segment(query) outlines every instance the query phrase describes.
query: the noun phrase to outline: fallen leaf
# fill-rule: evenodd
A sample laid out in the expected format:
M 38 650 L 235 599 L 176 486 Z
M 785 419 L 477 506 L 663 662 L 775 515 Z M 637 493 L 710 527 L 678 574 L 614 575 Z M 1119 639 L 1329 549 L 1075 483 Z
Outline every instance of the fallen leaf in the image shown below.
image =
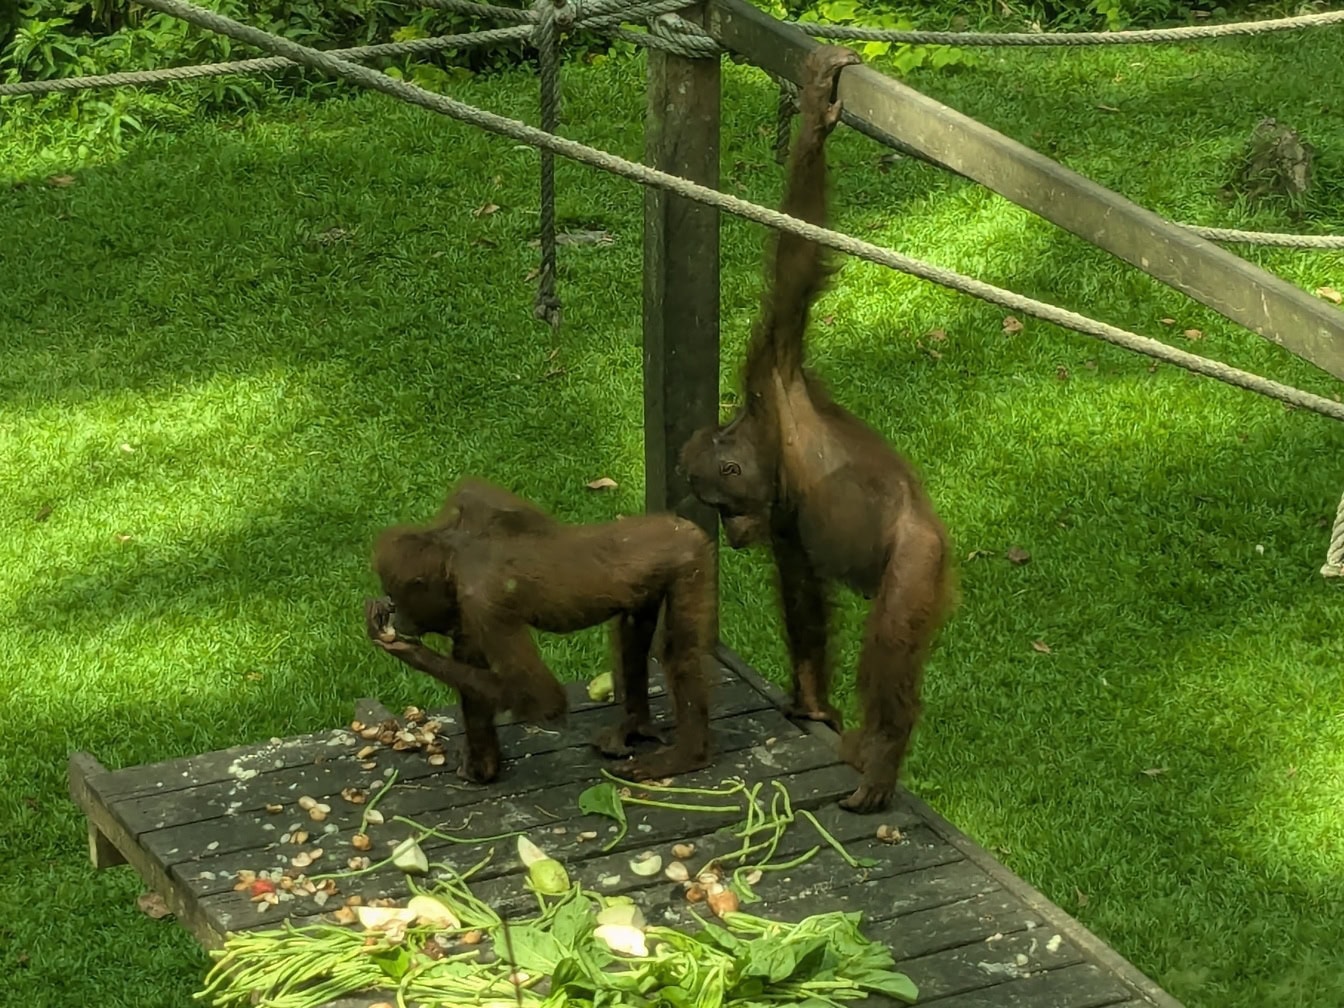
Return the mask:
M 586 484 L 587 488 L 593 490 L 598 490 L 613 489 L 618 487 L 618 483 L 609 477 L 601 477 Z
M 479 236 L 473 240 L 472 244 L 480 247 L 493 249 L 498 247 L 499 243 L 493 239 L 486 236 Z M 431 254 L 434 257 L 440 257 L 444 254 L 441 249 Z
M 479 218 L 496 213 L 501 208 L 493 203 L 487 203 L 473 211 L 473 216 Z
M 1169 326 L 1174 325 L 1176 321 L 1174 318 L 1168 317 L 1164 317 L 1159 320 L 1162 325 Z
M 1046 654 L 1052 653 L 1052 650 L 1049 645 L 1042 640 L 1038 639 L 1032 642 L 1032 648 L 1039 653 Z
M 540 268 L 532 268 L 525 277 L 525 282 L 530 282 L 534 280 L 540 275 Z
M 1141 773 L 1150 777 L 1157 777 L 1166 773 L 1168 768 L 1162 767 L 1151 767 L 1142 770 Z
M 1204 335 L 1201 330 L 1191 328 L 1183 331 L 1183 335 L 1188 339 L 1192 341 L 1196 341 L 1202 339 Z
M 30 955 L 25 951 L 18 953 L 16 961 L 17 965 L 21 968 L 28 968 L 30 964 Z
M 1155 362 L 1147 368 L 1148 373 L 1156 373 L 1158 369 L 1158 364 Z
M 67 174 L 55 175 L 48 177 L 45 181 L 48 186 L 56 188 L 63 188 L 71 186 L 75 183 L 75 178 Z
M 128 443 L 123 443 L 119 445 L 121 452 L 128 453 L 133 453 L 136 449 Z
M 1295 777 L 1298 772 L 1298 768 L 1295 766 L 1290 766 L 1286 774 L 1287 778 L 1291 778 Z
M 49 504 L 43 504 L 35 514 L 33 520 L 40 523 L 45 521 L 50 517 L 53 512 L 53 507 Z
M 969 552 L 966 557 L 966 561 L 969 562 L 982 558 L 987 557 L 991 555 L 990 551 L 980 549 L 976 549 Z
M 946 340 L 947 336 L 946 331 L 942 329 L 934 329 L 925 334 L 925 336 L 930 339 L 940 342 Z
M 137 899 L 137 908 L 152 919 L 156 920 L 171 916 L 172 912 L 158 893 L 152 891 L 141 894 Z
M 119 543 L 125 543 L 132 540 L 132 535 L 117 533 L 114 537 Z
M 1080 909 L 1086 906 L 1089 901 L 1088 895 L 1082 892 L 1079 888 L 1075 886 L 1075 894 L 1076 906 Z
M 1057 367 L 1056 374 L 1057 378 L 1061 381 L 1067 381 L 1070 376 L 1070 371 L 1063 365 Z
M 1008 548 L 1005 554 L 1006 558 L 1015 565 L 1023 565 L 1031 561 L 1031 556 L 1029 552 L 1019 546 L 1014 545 Z
M 1344 295 L 1332 287 L 1324 286 L 1316 289 L 1315 293 L 1324 299 L 1338 305 L 1344 300 Z
M 1100 110 L 1117 113 L 1121 111 L 1120 109 L 1106 104 L 1097 103 L 1094 107 Z
M 827 315 L 821 319 L 822 324 L 828 326 L 833 326 L 835 322 L 835 315 Z
M 1096 371 L 1098 367 L 1097 361 L 1093 360 L 1088 360 L 1084 362 L 1084 367 L 1088 370 L 1092 371 Z
M 1014 316 L 1008 316 L 1003 319 L 1002 328 L 1005 333 L 1017 333 L 1022 331 L 1023 327 L 1023 323 Z

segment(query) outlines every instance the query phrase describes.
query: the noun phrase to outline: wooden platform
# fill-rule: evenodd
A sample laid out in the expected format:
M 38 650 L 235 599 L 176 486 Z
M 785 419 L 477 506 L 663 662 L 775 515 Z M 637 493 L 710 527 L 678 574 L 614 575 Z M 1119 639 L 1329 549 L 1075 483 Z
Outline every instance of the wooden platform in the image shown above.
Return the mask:
M 630 807 L 628 835 L 608 853 L 600 851 L 612 821 L 576 812 L 578 793 L 599 780 L 604 761 L 586 745 L 592 730 L 614 715 L 610 705 L 592 703 L 576 684 L 568 726 L 556 734 L 512 723 L 500 729 L 507 762 L 499 780 L 488 787 L 466 785 L 454 775 L 455 755 L 432 767 L 423 752 L 385 749 L 361 761 L 355 754 L 366 745 L 348 727 L 121 770 L 105 770 L 87 753 L 70 758 L 70 793 L 89 819 L 90 856 L 97 868 L 129 862 L 201 943 L 215 948 L 229 931 L 274 927 L 287 917 L 299 924 L 324 912 L 308 895 L 259 911 L 245 893 L 233 891 L 237 871 L 283 868 L 300 848 L 280 838 L 306 828 L 324 855 L 308 873 L 344 871 L 364 808 L 341 797 L 347 787 L 375 793 L 394 769 L 398 779 L 377 805 L 387 821 L 369 829 L 375 861 L 413 830 L 394 815 L 461 836 L 485 836 L 524 828 L 590 889 L 635 895 L 651 923 L 690 924 L 680 886 L 662 877 L 641 878 L 628 869 L 630 854 L 690 839 L 698 846 L 694 861 L 738 847 L 738 840 L 715 831 L 741 818 Z M 751 913 L 793 920 L 831 909 L 862 910 L 864 933 L 891 946 L 900 967 L 920 986 L 920 1003 L 947 1008 L 1180 1008 L 1178 1003 L 1066 914 L 917 799 L 905 794 L 886 815 L 860 817 L 842 812 L 834 802 L 855 787 L 855 773 L 835 759 L 834 734 L 820 726 L 799 727 L 779 713 L 777 693 L 726 649 L 715 695 L 717 763 L 676 783 L 711 787 L 727 776 L 785 782 L 796 808 L 810 808 L 853 854 L 878 860 L 877 868 L 851 869 L 829 848 L 794 870 L 766 875 Z M 536 902 L 521 886 L 513 841 L 503 841 L 490 865 L 471 880 L 472 891 L 506 916 L 528 914 Z M 390 868 L 342 881 L 326 910 L 356 892 L 366 899 L 407 895 L 402 874 Z M 422 845 L 429 858 L 465 868 L 479 861 L 490 845 L 457 845 L 431 839 Z M 814 831 L 800 822 L 787 835 L 774 861 L 804 852 L 818 841 Z M 305 794 L 332 807 L 325 822 L 312 822 L 296 803 Z M 355 717 L 369 723 L 388 715 L 378 704 L 361 700 Z M 883 822 L 898 827 L 904 838 L 893 845 L 876 840 L 876 827 Z M 437 715 L 446 731 L 456 727 L 454 710 Z M 584 831 L 599 831 L 598 841 L 580 839 Z M 661 688 L 655 714 L 666 713 Z

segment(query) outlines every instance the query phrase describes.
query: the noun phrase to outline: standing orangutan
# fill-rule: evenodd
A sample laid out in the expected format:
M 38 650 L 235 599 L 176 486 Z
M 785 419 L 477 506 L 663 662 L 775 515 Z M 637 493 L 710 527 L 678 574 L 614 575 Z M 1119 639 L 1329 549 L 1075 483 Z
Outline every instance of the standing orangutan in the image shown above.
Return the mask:
M 725 427 L 699 429 L 682 449 L 681 464 L 698 499 L 718 509 L 733 549 L 768 541 L 775 560 L 794 683 L 792 715 L 825 722 L 843 732 L 841 715 L 830 701 L 829 582 L 840 581 L 872 600 L 857 675 L 863 718 L 862 728 L 843 733 L 840 754 L 863 775 L 860 786 L 839 804 L 852 812 L 873 812 L 888 806 L 919 710 L 922 667 L 931 641 L 949 609 L 951 581 L 947 535 L 915 471 L 873 429 L 831 399 L 822 383 L 804 368 L 803 340 L 809 311 L 831 273 L 819 244 L 778 232 L 761 315 L 750 338 L 744 369 L 744 406 Z M 824 142 L 839 120 L 840 105 L 835 95 L 841 70 L 861 62 L 850 49 L 822 45 L 809 53 L 800 101 L 799 133 L 792 149 L 781 211 L 820 225 L 826 222 L 826 168 Z
M 670 776 L 705 767 L 711 762 L 706 664 L 715 642 L 711 638 L 716 596 L 710 539 L 697 525 L 670 514 L 641 515 L 599 525 L 564 525 L 527 501 L 484 481 L 467 478 L 457 485 L 434 520 L 424 527 L 392 527 L 382 533 L 375 544 L 373 564 L 387 597 L 365 600 L 367 634 L 374 643 L 410 666 L 438 678 L 460 693 L 465 731 L 465 754 L 460 776 L 485 783 L 499 774 L 500 752 L 493 716 L 508 708 L 525 721 L 548 721 L 565 715 L 566 694 L 537 651 L 530 630 L 566 633 L 612 621 L 615 692 L 625 711 L 622 722 L 598 735 L 595 744 L 608 756 L 630 755 L 632 742 L 644 738 L 667 741 L 651 721 L 648 693 L 648 657 L 661 608 L 666 607 L 663 664 L 675 712 L 676 742 L 631 762 L 626 772 L 636 779 Z M 418 640 L 425 631 L 453 637 L 452 657 L 444 656 Z

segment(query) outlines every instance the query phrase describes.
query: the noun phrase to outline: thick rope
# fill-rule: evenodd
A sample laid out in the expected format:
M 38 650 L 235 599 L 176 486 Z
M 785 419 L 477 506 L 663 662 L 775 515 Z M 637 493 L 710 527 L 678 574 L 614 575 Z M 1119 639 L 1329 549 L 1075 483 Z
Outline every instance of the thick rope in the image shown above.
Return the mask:
M 1285 233 L 1247 231 L 1232 229 L 1206 227 L 1180 223 L 1180 227 L 1210 241 L 1303 249 L 1332 250 L 1344 249 L 1344 236 L 1324 235 L 1300 235 Z
M 33 96 L 106 87 L 141 86 L 203 78 L 277 71 L 292 67 L 293 61 L 276 56 L 255 59 L 44 80 L 0 83 L 0 96 Z M 345 58 L 359 60 L 379 57 L 424 54 L 436 51 L 532 40 L 536 15 L 531 10 L 519 11 L 525 24 L 468 33 L 327 51 Z M 617 28 L 627 17 L 652 17 L 685 7 L 685 0 L 652 0 L 630 6 L 626 0 L 588 0 L 574 24 L 585 29 L 631 37 L 633 41 L 687 55 L 687 47 L 640 33 Z M 467 0 L 430 0 L 431 5 L 484 14 L 486 10 L 472 11 L 467 8 L 485 8 L 492 12 L 516 10 L 471 3 Z M 704 44 L 691 43 L 689 55 L 706 55 Z M 711 41 L 708 56 L 719 52 Z
M 560 63 L 559 42 L 563 21 L 572 25 L 573 11 L 561 0 L 537 0 L 536 10 L 539 18 L 533 41 L 538 51 L 541 101 L 540 118 L 542 131 L 553 134 L 558 130 L 560 112 Z M 558 329 L 561 318 L 561 304 L 556 292 L 557 255 L 556 251 L 554 153 L 543 149 L 540 153 L 540 188 L 539 233 L 541 256 L 534 315 L 549 324 L 553 331 Z
M 535 23 L 537 19 L 536 11 L 529 9 L 503 6 L 466 0 L 412 0 L 421 7 L 447 10 L 459 13 L 505 21 L 511 21 L 519 23 Z
M 844 253 L 870 261 L 1103 340 L 1198 373 L 1335 419 L 1344 420 L 1344 404 L 1267 379 L 959 274 L 749 202 L 718 191 L 440 95 L 327 53 L 300 45 L 181 0 L 139 0 L 144 5 L 364 87 L 385 93 L 401 100 L 649 186 L 654 186 L 773 228 L 786 231 Z
M 800 21 L 787 22 L 815 37 L 915 44 L 936 44 L 966 46 L 1072 46 L 1140 44 L 1178 42 L 1237 36 L 1248 36 L 1344 23 L 1344 11 L 1330 11 L 1275 19 L 1210 25 L 1194 25 L 1173 28 L 1108 32 L 1004 33 L 894 30 L 824 24 Z
M 0 96 L 38 95 L 95 88 L 146 85 L 208 77 L 275 71 L 291 68 L 294 62 L 279 56 L 246 60 L 44 80 L 0 83 Z M 327 50 L 333 55 L 356 60 L 426 53 L 447 49 L 468 47 L 529 38 L 533 30 L 529 25 L 469 33 L 333 50 Z
M 1320 572 L 1325 577 L 1344 577 L 1344 496 L 1342 496 L 1334 523 L 1332 535 L 1327 551 L 1327 560 Z
M 792 120 L 798 109 L 796 98 L 796 88 L 779 79 L 775 132 L 774 153 L 776 162 L 781 165 L 787 162 L 791 142 Z

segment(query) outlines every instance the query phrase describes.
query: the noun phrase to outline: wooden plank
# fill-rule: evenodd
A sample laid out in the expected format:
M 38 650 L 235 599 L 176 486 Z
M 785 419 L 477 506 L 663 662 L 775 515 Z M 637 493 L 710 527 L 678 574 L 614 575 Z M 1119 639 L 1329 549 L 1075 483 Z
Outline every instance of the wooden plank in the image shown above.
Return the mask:
M 938 1000 L 938 1008 L 1105 1008 L 1128 1000 L 1133 993 L 1113 975 L 1091 963 L 1082 963 L 1055 970 L 1051 970 L 1020 979 Z
M 84 813 L 91 827 L 96 828 L 136 871 L 147 885 L 161 896 L 165 904 L 181 924 L 202 944 L 208 948 L 218 947 L 222 936 L 210 927 L 201 904 L 175 884 L 164 868 L 140 846 L 90 782 L 106 771 L 95 758 L 84 752 L 73 752 L 70 757 L 68 767 L 68 786 L 71 799 Z
M 920 989 L 920 1003 L 990 987 L 1011 980 L 1026 978 L 1036 973 L 1073 965 L 1084 961 L 1081 951 L 1070 943 L 1045 938 L 1037 929 L 1007 934 L 997 934 L 985 940 L 898 962 L 896 968 L 908 975 Z
M 1270 273 L 1170 222 L 1016 141 L 867 66 L 844 70 L 838 90 L 849 118 L 860 120 L 1123 260 L 1339 378 L 1344 379 L 1344 313 Z M 818 43 L 796 28 L 776 20 L 743 0 L 707 0 L 709 32 L 722 44 L 775 75 L 800 84 L 803 59 Z
M 195 788 L 202 784 L 233 781 L 253 775 L 308 764 L 332 751 L 327 747 L 349 745 L 350 734 L 345 726 L 292 737 L 240 745 L 209 753 L 172 759 L 104 773 L 94 783 L 105 797 L 159 793 Z M 746 702 L 746 694 L 740 693 L 740 677 L 723 667 L 716 667 L 710 700 L 717 706 Z M 571 716 L 597 710 L 616 711 L 613 701 L 592 701 L 587 694 L 587 684 L 581 681 L 565 684 Z M 462 733 L 457 707 L 429 709 L 428 714 L 442 725 L 441 735 L 456 737 Z M 496 719 L 506 751 L 511 740 L 528 732 L 511 712 Z M 381 720 L 386 708 L 375 700 L 358 700 L 356 719 L 364 721 Z M 665 682 L 659 663 L 651 662 L 650 692 L 654 697 L 665 694 Z M 775 701 L 765 700 L 760 706 L 774 705 Z M 366 705 L 366 715 L 359 712 Z
M 949 843 L 961 851 L 1025 904 L 1040 913 L 1070 941 L 1078 945 L 1090 960 L 1114 972 L 1139 995 L 1156 1008 L 1183 1008 L 1181 1003 L 1155 983 L 1121 955 L 1024 879 L 1020 878 L 922 800 L 907 794 L 905 799 L 911 808 Z
M 740 822 L 741 814 L 685 813 L 662 809 L 630 808 L 630 832 L 610 851 L 602 851 L 601 840 L 581 841 L 576 837 L 580 828 L 597 829 L 600 838 L 610 838 L 603 821 L 570 821 L 565 834 L 549 834 L 543 829 L 529 835 L 566 866 L 572 879 L 589 889 L 611 895 L 640 893 L 642 903 L 664 902 L 663 919 L 673 920 L 672 906 L 687 908 L 680 886 L 660 874 L 652 878 L 638 876 L 629 868 L 633 851 L 653 850 L 670 863 L 672 843 L 688 841 L 697 848 L 687 866 L 698 873 L 710 858 L 740 849 L 741 840 L 720 829 Z M 868 848 L 862 842 L 871 833 L 865 821 L 844 813 L 833 803 L 853 785 L 833 767 L 802 776 L 790 786 L 795 808 L 818 808 L 818 818 L 857 855 L 874 857 L 880 864 L 870 869 L 850 868 L 830 849 L 823 850 L 810 862 L 817 878 L 826 877 L 836 885 L 866 874 L 900 872 L 902 865 L 885 863 L 896 854 Z M 423 845 L 429 860 L 451 860 L 459 870 L 479 861 L 489 846 L 496 847 L 493 859 L 470 883 L 474 895 L 507 917 L 529 913 L 536 908 L 535 896 L 523 886 L 513 839 L 450 849 L 447 845 Z M 259 912 L 231 890 L 203 900 L 220 927 L 271 926 L 282 914 L 281 910 Z M 394 869 L 340 882 L 342 899 L 356 893 L 364 899 L 403 898 L 408 892 L 405 877 Z M 808 824 L 799 821 L 785 834 L 775 858 L 784 860 L 816 845 L 817 837 Z M 787 890 L 789 883 L 770 874 L 757 886 L 760 895 Z M 317 911 L 306 901 L 283 910 L 294 920 Z
M 88 851 L 91 864 L 97 871 L 127 863 L 125 858 L 118 849 L 94 822 L 92 818 L 86 822 L 87 830 Z M 89 758 L 86 754 L 80 755 Z
M 719 210 L 647 186 L 644 196 L 643 346 L 646 508 L 650 512 L 674 510 L 693 520 L 717 538 L 717 513 L 694 499 L 678 466 L 678 454 L 695 429 L 717 422 L 719 397 Z M 648 53 L 645 161 L 649 166 L 718 189 L 719 159 L 720 59 L 690 59 L 651 48 Z M 680 12 L 680 16 L 700 24 L 704 9 L 696 6 Z
M 944 839 L 982 869 L 986 874 L 1082 949 L 1089 959 L 1112 971 L 1155 1008 L 1183 1008 L 1180 1002 L 1160 987 L 1122 956 L 1028 882 L 1016 875 L 921 799 L 902 789 L 898 793 L 898 801 L 912 810 Z M 761 691 L 767 697 L 779 695 L 741 656 L 724 645 L 720 645 L 717 653 L 724 666 Z M 831 747 L 838 746 L 838 736 L 828 727 L 817 722 L 808 722 L 801 726 L 815 738 Z
M 412 834 L 412 829 L 394 821 L 398 815 L 456 837 L 487 836 L 506 830 L 532 830 L 547 837 L 548 850 L 566 862 L 596 855 L 600 843 L 579 840 L 580 832 L 597 831 L 604 843 L 611 838 L 610 820 L 578 811 L 578 796 L 595 781 L 590 777 L 547 789 L 543 794 L 512 796 L 473 795 L 457 806 L 439 807 L 433 791 L 393 788 L 377 806 L 388 822 L 371 832 L 381 849 Z M 264 836 L 272 841 L 265 846 L 251 846 L 172 865 L 175 877 L 199 896 L 230 890 L 238 869 L 259 870 L 280 867 L 297 848 L 277 842 L 276 834 L 251 832 L 250 837 Z M 735 817 L 698 813 L 691 817 L 638 806 L 628 811 L 630 834 L 616 850 L 680 839 L 690 830 L 731 825 Z M 788 771 L 790 791 L 796 801 L 820 804 L 852 784 L 852 770 L 831 761 L 817 765 L 828 757 L 809 742 L 809 751 L 792 750 L 799 763 Z M 724 774 L 735 773 L 756 781 L 783 773 L 764 762 L 767 749 L 757 747 L 732 754 L 711 773 L 684 776 L 682 786 L 715 786 Z M 348 844 L 361 819 L 359 807 L 334 808 L 329 826 L 337 826 L 336 832 L 325 835 L 310 829 L 337 866 L 356 853 Z M 474 850 L 431 838 L 421 844 L 429 857 Z M 506 871 L 511 862 L 506 858 L 483 869 L 476 878 L 488 878 Z M 292 818 L 282 821 L 285 829 L 292 825 Z M 486 811 L 498 811 L 486 822 Z M 366 876 L 376 883 L 377 875 Z
M 165 830 L 173 826 L 254 811 L 274 802 L 289 803 L 306 794 L 323 801 L 347 787 L 376 788 L 394 768 L 402 779 L 452 778 L 453 766 L 431 767 L 422 752 L 381 749 L 374 755 L 375 769 L 363 770 L 353 756 L 365 743 L 347 731 L 338 733 L 314 760 L 254 774 L 239 774 L 184 790 L 137 793 L 120 799 L 118 809 L 135 833 Z M 584 711 L 569 717 L 566 727 L 558 731 L 545 731 L 522 725 L 503 726 L 499 731 L 505 756 L 500 781 L 515 773 L 528 760 L 573 747 L 587 752 L 590 735 L 614 716 L 614 707 Z M 760 726 L 777 734 L 790 732 L 790 723 L 776 712 L 759 710 L 763 703 L 755 691 L 741 684 L 719 694 L 717 709 L 723 719 L 746 713 L 761 713 Z M 667 712 L 667 696 L 661 695 L 650 704 L 656 715 Z M 449 781 L 456 787 L 467 787 L 454 779 Z M 599 758 L 595 753 L 589 757 L 595 763 Z

